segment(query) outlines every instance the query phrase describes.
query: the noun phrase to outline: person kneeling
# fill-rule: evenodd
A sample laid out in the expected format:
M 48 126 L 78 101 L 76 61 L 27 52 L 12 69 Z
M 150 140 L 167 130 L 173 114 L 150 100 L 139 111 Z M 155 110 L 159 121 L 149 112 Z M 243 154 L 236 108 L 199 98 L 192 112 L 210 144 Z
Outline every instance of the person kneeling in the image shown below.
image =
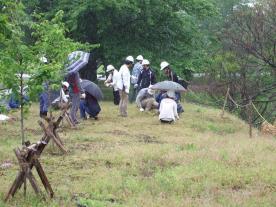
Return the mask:
M 155 100 L 154 95 L 154 89 L 153 91 L 150 87 L 148 88 L 144 88 L 140 90 L 137 96 L 136 101 L 137 107 L 140 108 L 140 111 L 144 111 L 144 110 L 148 111 L 152 109 L 156 109 L 158 108 L 158 104 Z
M 80 115 L 82 119 L 87 119 L 86 113 L 91 117 L 89 118 L 94 118 L 96 120 L 98 119 L 98 115 L 101 110 L 100 106 L 96 98 L 88 93 L 86 92 L 85 91 L 85 96 L 82 96 L 80 103 Z
M 160 104 L 159 113 L 160 111 L 159 117 L 159 121 L 160 119 L 161 123 L 171 123 L 175 121 L 176 119 L 180 119 L 179 118 L 177 111 L 177 105 L 175 101 L 175 92 L 173 91 L 168 91 L 167 93 L 167 97 L 162 99 L 161 103 Z

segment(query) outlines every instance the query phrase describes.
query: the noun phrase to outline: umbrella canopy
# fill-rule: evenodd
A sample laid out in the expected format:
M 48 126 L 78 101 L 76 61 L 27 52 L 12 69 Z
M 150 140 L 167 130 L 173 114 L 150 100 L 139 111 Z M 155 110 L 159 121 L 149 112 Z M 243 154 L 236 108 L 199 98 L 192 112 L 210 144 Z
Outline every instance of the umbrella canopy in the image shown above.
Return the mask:
M 72 73 L 77 72 L 87 64 L 89 59 L 90 53 L 88 53 L 81 51 L 74 51 L 68 55 L 68 62 L 66 66 L 66 70 L 68 73 Z
M 186 90 L 183 86 L 178 83 L 171 81 L 162 81 L 157 83 L 152 86 L 151 85 L 151 89 L 156 90 L 161 90 L 168 91 L 170 90 L 178 92 L 185 92 Z
M 103 94 L 100 88 L 99 87 L 99 86 L 92 82 L 88 80 L 82 80 L 81 83 L 80 82 L 82 88 L 88 93 L 93 96 L 99 101 L 103 99 Z

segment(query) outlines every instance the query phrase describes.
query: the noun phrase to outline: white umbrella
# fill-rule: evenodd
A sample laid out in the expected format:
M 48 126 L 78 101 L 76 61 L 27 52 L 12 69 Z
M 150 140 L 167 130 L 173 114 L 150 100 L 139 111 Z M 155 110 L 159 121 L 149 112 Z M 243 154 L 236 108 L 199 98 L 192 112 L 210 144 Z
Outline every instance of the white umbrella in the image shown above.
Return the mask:
M 179 92 L 185 92 L 186 90 L 183 86 L 178 83 L 171 81 L 161 81 L 163 82 L 159 82 L 150 87 L 151 89 L 155 90 L 159 90 L 170 91 L 168 90 Z

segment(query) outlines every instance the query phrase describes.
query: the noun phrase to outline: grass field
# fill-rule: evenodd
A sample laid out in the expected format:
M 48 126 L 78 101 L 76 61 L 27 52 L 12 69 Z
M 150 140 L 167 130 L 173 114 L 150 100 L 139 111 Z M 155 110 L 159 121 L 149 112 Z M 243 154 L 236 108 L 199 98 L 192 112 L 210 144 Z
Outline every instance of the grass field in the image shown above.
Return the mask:
M 118 117 L 117 107 L 109 102 L 103 102 L 99 121 L 91 120 L 85 121 L 76 129 L 63 128 L 60 135 L 69 151 L 67 155 L 62 155 L 57 148 L 49 145 L 40 158 L 55 193 L 54 199 L 45 201 L 36 197 L 31 187 L 28 185 L 27 196 L 23 197 L 23 190 L 19 191 L 7 204 L 3 204 L 3 199 L 15 177 L 19 167 L 12 149 L 20 145 L 19 121 L 0 123 L 0 166 L 4 163 L 13 163 L 10 168 L 0 168 L 0 206 L 110 206 L 114 207 L 125 206 L 165 207 L 184 206 L 242 206 L 247 207 L 258 206 L 276 206 L 276 137 L 262 136 L 254 129 L 254 136 L 251 140 L 248 136 L 248 128 L 246 124 L 237 118 L 228 114 L 222 120 L 219 110 L 185 103 L 185 112 L 177 123 L 170 125 L 160 124 L 157 116 L 152 113 L 139 112 L 134 105 L 129 105 L 129 118 Z M 42 137 L 37 120 L 39 119 L 37 105 L 33 105 L 26 121 L 26 134 L 29 140 L 36 142 Z M 12 114 L 17 117 L 17 113 Z

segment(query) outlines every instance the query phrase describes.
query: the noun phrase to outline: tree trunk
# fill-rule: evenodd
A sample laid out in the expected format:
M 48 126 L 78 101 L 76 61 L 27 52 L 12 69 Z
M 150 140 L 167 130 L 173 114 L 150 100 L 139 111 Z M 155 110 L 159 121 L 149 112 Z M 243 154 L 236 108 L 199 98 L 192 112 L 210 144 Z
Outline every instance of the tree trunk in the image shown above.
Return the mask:
M 21 105 L 20 110 L 20 116 L 21 132 L 21 137 L 22 145 L 26 144 L 25 143 L 24 130 L 24 101 L 23 86 L 23 71 L 21 71 L 20 76 L 20 107 Z

